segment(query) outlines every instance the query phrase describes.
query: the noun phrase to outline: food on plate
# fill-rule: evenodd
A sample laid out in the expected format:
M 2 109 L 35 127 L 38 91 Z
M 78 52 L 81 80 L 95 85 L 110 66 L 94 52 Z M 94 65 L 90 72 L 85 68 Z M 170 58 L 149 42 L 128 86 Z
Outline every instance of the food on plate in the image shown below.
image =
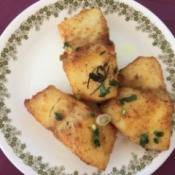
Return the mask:
M 158 150 L 160 151 L 165 150 L 169 148 L 171 133 L 170 126 L 171 128 L 171 121 L 173 109 L 172 104 L 168 101 L 163 101 L 160 99 L 150 91 L 146 91 L 138 89 L 135 89 L 127 87 L 122 87 L 119 92 L 118 98 L 110 100 L 107 104 L 103 106 L 102 111 L 110 115 L 112 119 L 112 123 L 121 133 L 132 141 L 142 146 L 146 149 Z
M 96 116 L 99 114 L 93 111 L 92 111 L 90 107 L 75 99 L 71 96 L 60 91 L 53 86 L 48 86 L 47 88 L 40 92 L 35 95 L 30 99 L 25 100 L 25 106 L 30 113 L 46 128 L 52 131 L 55 137 L 57 138 L 82 160 L 88 164 L 96 167 L 101 170 L 105 169 L 109 160 L 113 147 L 113 145 L 116 139 L 116 131 L 115 127 L 111 124 L 104 126 L 98 126 L 96 123 Z
M 61 57 L 61 59 L 63 62 L 63 67 L 69 80 L 73 93 L 75 96 L 79 94 L 83 100 L 84 99 L 88 101 L 97 102 L 102 102 L 113 97 L 117 96 L 118 91 L 117 68 L 116 56 L 114 43 L 109 39 L 109 32 L 106 21 L 102 13 L 99 9 L 88 9 L 82 11 L 77 15 L 62 22 L 58 27 L 64 41 L 64 45 L 65 51 Z
M 109 39 L 109 32 L 106 21 L 102 13 L 98 8 L 83 10 L 78 14 L 68 19 L 66 18 L 62 23 L 57 25 L 64 42 L 64 53 L 59 57 L 63 63 L 63 67 L 72 88 L 74 96 L 69 95 L 62 92 L 53 86 L 49 86 L 45 89 L 24 102 L 26 108 L 44 127 L 52 131 L 55 137 L 64 144 L 83 161 L 101 170 L 105 170 L 111 154 L 116 137 L 117 130 L 132 141 L 140 145 L 146 149 L 162 151 L 168 149 L 170 144 L 172 114 L 174 110 L 173 105 L 169 97 L 163 78 L 161 67 L 158 61 L 153 57 L 140 57 L 138 58 L 118 72 L 115 49 L 114 43 Z M 89 106 L 93 103 L 97 104 L 94 108 Z
M 164 82 L 163 75 L 162 71 L 161 66 L 155 57 L 145 57 L 141 56 L 143 57 L 139 57 L 125 67 L 119 71 L 118 78 L 121 86 L 125 87 L 138 88 L 145 90 L 149 90 L 159 98 L 163 100 L 164 101 L 169 101 L 171 104 L 171 100 L 167 91 L 166 86 Z
M 100 42 L 98 41 L 106 39 L 108 40 L 109 34 L 109 32 L 105 18 L 102 13 L 99 9 L 93 8 L 95 9 L 86 9 L 82 10 L 79 14 L 74 16 L 70 18 L 65 18 L 65 20 L 60 24 L 58 26 L 59 31 L 65 43 L 64 42 L 65 49 L 71 48 L 78 49 L 78 48 L 88 44 Z
M 63 62 L 63 66 L 68 78 L 74 94 L 80 94 L 81 97 L 86 100 L 90 101 L 101 102 L 116 96 L 118 92 L 118 82 L 117 77 L 115 72 L 116 68 L 116 58 L 114 50 L 114 46 L 112 42 L 107 43 L 91 45 L 90 47 L 85 47 L 81 48 L 78 52 L 72 52 L 68 54 L 66 53 L 61 56 L 61 58 Z
M 162 72 L 161 67 L 156 58 L 154 57 L 139 57 L 119 71 L 119 75 L 118 76 L 120 83 L 121 86 L 136 88 L 147 89 L 166 89 L 165 84 L 163 80 L 163 76 Z
M 169 148 L 171 133 L 171 126 L 172 114 L 174 110 L 173 105 L 170 99 L 163 80 L 162 72 L 161 67 L 156 58 L 150 57 L 140 57 L 134 61 L 120 71 L 119 74 L 120 86 L 127 86 L 120 88 L 118 97 L 109 101 L 107 104 L 102 107 L 103 112 L 107 113 L 111 116 L 113 125 L 125 136 L 129 138 L 129 139 L 147 149 L 156 150 L 160 151 L 165 150 Z

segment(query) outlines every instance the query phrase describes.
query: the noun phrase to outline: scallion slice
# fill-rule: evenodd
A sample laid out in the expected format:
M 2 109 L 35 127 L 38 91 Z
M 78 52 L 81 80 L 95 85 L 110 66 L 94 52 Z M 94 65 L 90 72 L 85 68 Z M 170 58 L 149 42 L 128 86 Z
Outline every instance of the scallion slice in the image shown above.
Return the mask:
M 119 103 L 120 105 L 124 105 L 124 102 L 129 102 L 133 101 L 137 99 L 137 96 L 134 94 L 128 97 L 121 98 L 119 99 Z
M 96 148 L 100 146 L 99 135 L 99 131 L 95 124 L 94 123 L 91 127 L 93 131 L 93 139 L 94 145 Z
M 100 93 L 99 97 L 104 97 L 108 94 L 109 94 L 110 91 L 108 90 L 111 88 L 106 88 L 103 83 L 100 85 Z
M 124 109 L 122 109 L 121 112 L 122 115 L 125 115 L 126 114 L 126 110 Z
M 59 121 L 63 120 L 62 119 L 62 115 L 59 113 L 55 113 L 55 119 Z
M 64 42 L 64 48 L 68 47 L 72 47 L 69 42 Z
M 155 136 L 160 137 L 164 136 L 164 132 L 160 131 L 154 131 Z
M 99 55 L 101 56 L 105 54 L 107 52 L 105 50 L 101 52 L 100 53 Z
M 159 139 L 160 138 L 156 137 L 153 139 L 154 143 L 158 144 L 159 143 Z
M 142 147 L 146 147 L 144 146 L 149 143 L 149 139 L 147 134 L 141 134 L 140 137 L 140 144 Z
M 118 83 L 115 79 L 113 79 L 109 81 L 109 85 L 111 86 L 115 86 L 119 84 Z
M 96 119 L 96 123 L 100 126 L 105 126 L 111 121 L 111 117 L 107 114 L 101 114 L 99 115 L 98 115 Z
M 118 67 L 115 67 L 113 71 L 113 74 L 117 74 L 118 72 Z
M 76 94 L 76 99 L 79 100 L 81 100 L 81 94 L 79 93 Z
M 91 113 L 88 115 L 92 118 L 95 118 L 97 116 L 93 113 Z

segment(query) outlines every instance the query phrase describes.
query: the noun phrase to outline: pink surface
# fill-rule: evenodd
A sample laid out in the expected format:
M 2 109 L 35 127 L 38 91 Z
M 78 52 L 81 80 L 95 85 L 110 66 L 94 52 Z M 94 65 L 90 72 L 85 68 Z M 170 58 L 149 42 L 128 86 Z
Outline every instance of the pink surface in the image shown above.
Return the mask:
M 167 26 L 170 29 L 174 36 L 175 36 L 175 1 L 173 0 L 155 0 L 157 1 L 149 0 L 137 0 L 137 2 L 139 2 L 156 14 Z M 0 0 L 0 35 L 3 31 L 12 20 L 22 11 L 29 6 L 35 2 L 37 2 L 37 0 Z M 12 163 L 8 160 L 2 152 L 0 149 L 0 175 L 22 175 L 22 173 L 14 167 Z M 175 151 L 173 151 L 173 152 L 166 162 L 152 175 L 175 175 Z

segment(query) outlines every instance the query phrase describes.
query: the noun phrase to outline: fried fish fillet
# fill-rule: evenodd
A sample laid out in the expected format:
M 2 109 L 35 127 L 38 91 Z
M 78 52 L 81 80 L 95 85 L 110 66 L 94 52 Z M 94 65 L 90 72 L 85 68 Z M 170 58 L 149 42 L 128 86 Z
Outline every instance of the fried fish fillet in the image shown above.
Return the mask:
M 112 122 L 121 133 L 128 138 L 136 143 L 140 144 L 147 149 L 159 150 L 160 151 L 165 150 L 169 148 L 171 132 L 171 125 L 172 115 L 174 108 L 167 91 L 163 78 L 161 67 L 156 58 L 152 57 L 139 57 L 123 69 L 119 71 L 119 81 L 121 86 L 127 86 L 125 87 L 121 87 L 118 98 L 111 100 L 106 107 L 103 108 L 103 112 L 109 113 L 112 117 Z M 137 98 L 134 101 L 133 98 Z M 119 104 L 122 102 L 124 104 Z
M 101 170 L 105 169 L 109 160 L 112 151 L 113 145 L 116 139 L 116 129 L 110 124 L 104 127 L 97 126 L 99 133 L 99 140 L 100 144 L 99 147 L 95 147 L 95 143 L 93 139 L 94 135 L 91 126 L 95 124 L 95 118 L 90 117 L 90 113 L 94 112 L 90 108 L 79 101 L 75 100 L 74 98 L 67 94 L 65 94 L 53 86 L 50 86 L 38 93 L 30 99 L 25 100 L 24 104 L 27 109 L 36 119 L 38 121 L 46 128 L 52 131 L 56 138 L 60 140 L 64 144 L 74 153 L 82 160 L 88 164 L 96 167 Z
M 95 102 L 102 102 L 113 97 L 117 96 L 118 91 L 117 82 L 117 75 L 118 74 L 114 73 L 117 66 L 117 60 L 115 51 L 115 47 L 113 43 L 109 38 L 109 32 L 106 21 L 102 13 L 99 9 L 88 9 L 80 12 L 79 14 L 64 21 L 58 26 L 60 33 L 65 43 L 65 51 L 61 58 L 63 62 L 63 66 L 73 91 L 74 95 L 80 94 L 82 99 Z
M 99 40 L 103 39 L 104 38 L 108 38 L 109 36 L 109 31 L 107 25 L 107 23 L 102 13 L 99 9 L 94 8 L 92 9 L 87 9 L 83 10 L 78 14 L 68 19 L 66 18 L 62 23 L 58 25 L 58 28 L 63 39 L 65 43 L 69 43 L 69 47 L 70 46 L 74 48 L 77 48 L 88 44 L 95 43 Z
M 139 57 L 119 71 L 118 78 L 121 86 L 124 87 L 139 88 L 145 90 L 149 90 L 154 94 L 160 99 L 164 101 L 169 101 L 171 104 L 171 100 L 168 93 L 165 85 L 162 71 L 161 66 L 155 57 Z
M 163 101 L 160 99 L 150 91 L 138 90 L 126 87 L 121 87 L 118 98 L 110 100 L 107 105 L 102 106 L 102 111 L 108 114 L 112 117 L 112 123 L 121 133 L 132 141 L 145 147 L 146 149 L 157 150 L 161 151 L 169 148 L 171 132 L 171 118 L 173 110 L 173 107 L 170 101 Z
M 163 80 L 163 76 L 162 72 L 161 67 L 156 58 L 154 57 L 139 57 L 119 71 L 119 75 L 118 76 L 120 83 L 121 86 L 128 87 L 146 89 L 166 89 L 165 84 Z
M 117 84 L 118 80 L 117 79 L 117 75 L 114 73 L 117 66 L 116 63 L 116 55 L 114 49 L 114 45 L 111 41 L 107 43 L 103 44 L 96 44 L 89 46 L 81 48 L 78 52 L 76 51 L 71 52 L 71 54 L 64 53 L 61 57 L 61 58 L 63 62 L 63 67 L 69 80 L 74 95 L 79 94 L 81 95 L 82 99 L 84 99 L 90 101 L 101 102 L 111 98 L 117 96 L 118 91 Z M 99 81 L 93 81 L 96 79 L 90 79 L 90 74 L 96 78 L 99 76 Z M 104 78 L 104 82 L 100 81 L 103 77 Z M 103 96 L 103 92 L 104 90 L 104 94 Z

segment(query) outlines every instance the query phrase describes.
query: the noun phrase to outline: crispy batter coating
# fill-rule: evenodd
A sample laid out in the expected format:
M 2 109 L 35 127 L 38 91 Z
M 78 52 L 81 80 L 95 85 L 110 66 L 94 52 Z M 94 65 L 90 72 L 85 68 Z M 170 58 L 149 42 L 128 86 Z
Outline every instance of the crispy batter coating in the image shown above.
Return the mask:
M 110 85 L 110 81 L 114 81 L 117 83 L 117 76 L 114 72 L 115 69 L 117 65 L 116 62 L 116 55 L 114 50 L 114 46 L 112 42 L 110 42 L 106 44 L 96 44 L 89 46 L 81 48 L 78 52 L 76 51 L 71 52 L 71 54 L 66 54 L 68 53 L 63 54 L 61 58 L 63 62 L 63 66 L 68 78 L 73 91 L 74 95 L 79 94 L 80 94 L 83 99 L 90 101 L 101 102 L 111 98 L 117 96 L 118 90 L 118 84 L 112 86 Z M 104 66 L 102 65 L 107 64 L 106 68 L 105 66 L 105 71 L 108 72 L 104 82 L 103 83 L 106 89 L 110 88 L 109 89 L 109 93 L 108 93 L 103 97 L 100 96 L 100 88 L 97 88 L 100 86 L 101 82 L 94 81 L 91 79 L 89 79 L 89 74 L 93 72 L 98 66 Z M 99 70 L 100 73 L 105 76 L 103 71 Z
M 68 42 L 71 46 L 75 48 L 83 46 L 89 44 L 94 43 L 104 38 L 108 38 L 109 34 L 108 30 L 107 23 L 102 13 L 99 9 L 93 8 L 95 9 L 87 9 L 83 10 L 78 14 L 68 19 L 66 18 L 62 23 L 58 25 L 58 28 L 62 37 L 64 41 L 64 42 Z
M 140 144 L 141 135 L 146 133 L 150 142 L 144 145 L 146 149 L 157 150 L 161 151 L 166 150 L 169 148 L 171 133 L 171 118 L 173 110 L 173 107 L 170 101 L 163 101 L 160 99 L 150 91 L 146 91 L 135 89 L 122 87 L 120 90 L 119 95 L 117 99 L 113 99 L 108 102 L 108 104 L 102 107 L 103 112 L 108 113 L 112 118 L 112 122 L 115 127 L 125 136 L 135 143 Z M 125 102 L 122 106 L 120 103 L 120 99 L 128 97 L 131 97 L 131 95 L 136 95 L 137 99 L 129 102 Z M 161 137 L 157 137 L 154 133 L 156 131 L 162 132 L 165 134 Z M 158 139 L 158 144 L 153 140 L 156 138 Z
M 163 77 L 161 67 L 159 63 L 155 57 L 139 57 L 119 71 L 119 76 L 120 85 L 126 87 L 138 88 L 147 89 L 165 89 L 165 84 L 163 80 Z
M 119 96 L 115 99 L 110 100 L 107 107 L 102 108 L 103 112 L 109 113 L 112 117 L 112 122 L 120 132 L 131 140 L 138 144 L 143 144 L 140 143 L 141 135 L 143 136 L 145 133 L 147 137 L 148 135 L 149 143 L 145 144 L 145 149 L 157 150 L 161 151 L 169 148 L 171 133 L 171 125 L 172 115 L 174 108 L 166 88 L 163 78 L 161 67 L 156 58 L 152 57 L 139 57 L 131 63 L 119 71 L 119 82 L 122 87 L 120 88 L 119 92 Z M 121 105 L 120 103 L 122 98 L 129 97 L 133 95 L 133 94 L 137 96 L 137 99 L 129 102 L 125 102 Z M 158 137 L 153 133 L 157 131 L 165 133 L 162 137 Z
M 68 94 L 65 94 L 53 86 L 50 86 L 35 95 L 30 99 L 25 100 L 24 104 L 27 109 L 36 119 L 38 121 L 46 128 L 52 131 L 56 138 L 60 140 L 64 144 L 74 153 L 82 160 L 88 164 L 96 167 L 101 170 L 105 169 L 109 160 L 112 151 L 113 145 L 116 139 L 116 129 L 110 124 L 104 127 L 97 126 L 99 130 L 99 135 L 100 147 L 95 147 L 93 140 L 93 131 L 91 127 L 95 122 L 95 118 L 90 117 L 90 113 L 94 112 L 91 109 L 91 108 L 76 100 Z M 56 114 L 62 115 L 60 120 L 60 118 L 56 119 Z
M 102 102 L 113 97 L 117 96 L 118 91 L 117 82 L 117 74 L 113 73 L 115 68 L 117 68 L 117 63 L 115 49 L 113 42 L 110 41 L 109 36 L 109 32 L 105 18 L 102 13 L 100 9 L 88 9 L 80 11 L 80 13 L 64 21 L 57 26 L 63 39 L 65 43 L 64 54 L 60 57 L 63 62 L 63 66 L 73 91 L 74 95 L 81 94 L 81 98 L 88 101 L 97 102 Z M 103 71 L 102 69 L 103 65 L 105 67 Z M 109 84 L 112 80 L 112 86 Z M 106 91 L 106 93 L 103 92 Z

